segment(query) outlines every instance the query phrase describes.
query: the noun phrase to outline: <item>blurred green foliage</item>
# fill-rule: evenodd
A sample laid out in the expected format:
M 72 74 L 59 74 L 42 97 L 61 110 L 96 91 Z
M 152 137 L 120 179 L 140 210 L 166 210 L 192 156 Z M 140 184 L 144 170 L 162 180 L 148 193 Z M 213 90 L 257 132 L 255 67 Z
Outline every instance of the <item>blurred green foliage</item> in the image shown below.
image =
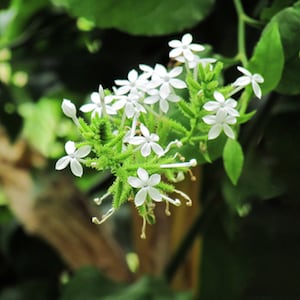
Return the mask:
M 53 174 L 54 159 L 58 157 L 63 149 L 61 141 L 74 135 L 69 122 L 61 115 L 60 106 L 62 98 L 70 98 L 78 105 L 82 104 L 90 92 L 96 89 L 100 82 L 106 87 L 110 87 L 115 79 L 125 77 L 131 68 L 136 68 L 139 63 L 154 64 L 158 62 L 167 64 L 167 41 L 187 31 L 193 33 L 195 40 L 211 45 L 212 51 L 224 58 L 224 64 L 229 67 L 238 62 L 231 60 L 236 54 L 237 20 L 233 3 L 228 1 L 154 1 L 122 1 L 122 5 L 116 5 L 116 1 L 40 0 L 7 0 L 0 2 L 0 122 L 7 130 L 11 139 L 15 139 L 21 134 L 25 136 L 34 148 L 48 158 L 48 173 Z M 264 92 L 271 92 L 262 102 L 254 101 L 251 110 L 257 110 L 254 119 L 241 130 L 241 140 L 245 155 L 245 164 L 238 183 L 235 187 L 225 177 L 219 162 L 205 166 L 205 177 L 203 181 L 203 201 L 211 197 L 218 205 L 218 211 L 204 235 L 204 246 L 201 262 L 201 300 L 299 299 L 300 239 L 299 181 L 300 113 L 299 96 L 300 90 L 299 61 L 300 1 L 244 1 L 245 12 L 261 22 L 257 28 L 248 27 L 246 49 L 250 59 L 250 68 L 261 71 L 265 77 Z M 53 250 L 43 242 L 24 233 L 4 203 L 5 199 L 1 195 L 0 220 L 0 300 L 110 299 L 191 299 L 190 293 L 176 293 L 170 290 L 164 280 L 145 276 L 132 285 L 118 284 L 107 279 L 97 270 L 90 268 L 80 270 L 66 283 L 62 283 L 62 276 L 67 268 Z M 224 80 L 231 80 L 234 71 L 228 68 Z M 95 179 L 84 183 L 84 190 L 95 185 Z

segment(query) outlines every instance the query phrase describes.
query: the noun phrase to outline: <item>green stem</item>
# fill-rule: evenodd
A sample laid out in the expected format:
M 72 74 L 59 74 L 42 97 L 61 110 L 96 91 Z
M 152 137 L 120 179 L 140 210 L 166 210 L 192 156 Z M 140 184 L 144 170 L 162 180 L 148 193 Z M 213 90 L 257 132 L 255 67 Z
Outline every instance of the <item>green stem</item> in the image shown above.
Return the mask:
M 246 66 L 248 62 L 247 55 L 246 56 L 245 37 L 245 14 L 240 0 L 233 0 L 237 14 L 238 18 L 238 52 L 237 56 L 240 60 L 242 62 L 243 66 Z

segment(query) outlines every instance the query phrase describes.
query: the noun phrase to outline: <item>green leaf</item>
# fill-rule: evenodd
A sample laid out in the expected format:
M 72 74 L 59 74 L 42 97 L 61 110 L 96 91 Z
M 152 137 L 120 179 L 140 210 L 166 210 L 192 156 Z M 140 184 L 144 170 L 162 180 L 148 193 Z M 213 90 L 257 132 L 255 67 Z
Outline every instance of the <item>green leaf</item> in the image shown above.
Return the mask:
M 232 139 L 228 139 L 226 143 L 223 151 L 223 155 L 224 167 L 228 176 L 233 184 L 236 185 L 241 174 L 242 169 L 244 160 L 244 157 L 242 149 L 238 141 Z
M 264 78 L 264 82 L 261 86 L 263 95 L 271 91 L 276 88 L 281 78 L 282 73 L 284 64 L 284 54 L 279 32 L 278 23 L 273 21 L 267 25 L 262 34 L 254 50 L 254 52 L 248 66 L 249 70 L 255 73 L 260 73 Z
M 65 7 L 70 14 L 79 17 L 83 17 L 95 23 L 95 25 L 101 28 L 115 28 L 132 34 L 141 35 L 160 35 L 170 33 L 178 32 L 193 26 L 206 17 L 211 10 L 215 1 L 213 0 L 192 0 L 188 1 L 174 0 L 149 0 L 145 1 L 135 0 L 124 0 L 120 1 L 110 0 L 101 1 L 95 0 L 89 0 L 85 1 L 79 0 L 51 0 L 54 4 Z
M 299 34 L 300 30 L 300 0 L 294 6 L 287 8 L 283 10 L 279 13 L 272 19 L 279 24 L 279 29 L 285 57 L 285 62 L 284 69 L 281 80 L 277 88 L 278 92 L 285 94 L 295 95 L 300 93 L 300 60 L 299 56 L 300 44 Z

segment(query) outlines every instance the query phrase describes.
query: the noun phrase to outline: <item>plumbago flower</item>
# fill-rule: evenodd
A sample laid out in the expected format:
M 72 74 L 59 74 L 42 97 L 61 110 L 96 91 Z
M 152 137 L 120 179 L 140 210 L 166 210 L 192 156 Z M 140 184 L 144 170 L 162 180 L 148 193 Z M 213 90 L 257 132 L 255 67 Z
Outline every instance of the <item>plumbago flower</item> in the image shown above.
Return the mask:
M 220 134 L 223 131 L 229 138 L 234 139 L 235 137 L 234 133 L 232 129 L 229 125 L 237 124 L 236 123 L 237 121 L 235 117 L 227 114 L 228 113 L 224 110 L 221 109 L 217 111 L 216 115 L 208 115 L 204 117 L 203 116 L 203 121 L 207 124 L 212 126 L 208 133 L 208 138 L 209 140 L 217 138 Z
M 187 33 L 182 37 L 181 41 L 177 40 L 173 40 L 169 42 L 169 46 L 173 48 L 170 52 L 169 54 L 170 58 L 180 59 L 182 57 L 186 60 L 191 62 L 194 58 L 194 53 L 192 52 L 199 52 L 204 50 L 205 48 L 201 45 L 197 44 L 193 44 L 192 41 L 193 39 L 191 34 Z
M 264 80 L 262 76 L 261 75 L 257 73 L 253 74 L 246 69 L 240 66 L 237 67 L 237 68 L 240 72 L 244 74 L 244 76 L 239 77 L 233 84 L 233 86 L 240 87 L 244 87 L 250 84 L 252 85 L 252 88 L 255 95 L 260 99 L 262 95 L 261 89 L 259 85 L 259 84 L 264 82 Z
M 72 141 L 68 141 L 65 145 L 65 150 L 67 154 L 68 155 L 64 156 L 58 160 L 55 166 L 56 170 L 61 170 L 67 167 L 68 163 L 70 166 L 72 173 L 76 176 L 81 177 L 83 173 L 83 168 L 80 162 L 83 162 L 82 158 L 86 157 L 90 152 L 91 150 L 91 146 L 84 146 L 80 147 L 77 151 L 76 148 L 75 143 Z
M 91 112 L 92 110 L 92 118 L 96 116 L 95 115 L 96 113 L 100 117 L 105 113 L 112 115 L 116 114 L 116 111 L 109 105 L 112 101 L 113 100 L 111 96 L 105 96 L 104 91 L 102 85 L 99 85 L 99 91 L 97 92 L 93 92 L 91 95 L 91 99 L 92 103 L 86 104 L 80 107 L 81 112 Z
M 149 178 L 149 176 L 148 172 L 144 169 L 142 168 L 138 168 L 137 173 L 138 177 L 129 176 L 128 178 L 128 182 L 132 187 L 141 189 L 136 193 L 134 200 L 136 206 L 140 206 L 143 205 L 146 200 L 147 196 L 148 196 L 155 201 L 159 202 L 162 201 L 162 196 L 159 190 L 157 190 L 159 189 L 152 187 L 157 185 L 161 180 L 161 176 L 158 174 L 152 174 Z
M 235 117 L 239 116 L 239 112 L 235 109 L 237 105 L 237 101 L 231 98 L 227 99 L 219 92 L 217 91 L 215 91 L 213 95 L 216 101 L 210 101 L 205 103 L 203 107 L 206 110 L 212 112 L 216 112 L 216 114 L 219 110 L 223 110 L 229 115 Z
M 139 64 L 140 74 L 135 70 L 129 71 L 127 78 L 115 80 L 116 87 L 112 87 L 112 92 L 104 90 L 100 84 L 98 92 L 91 94 L 91 102 L 80 107 L 81 113 L 91 113 L 91 118 L 77 117 L 76 107 L 70 100 L 64 99 L 62 109 L 65 115 L 73 120 L 81 137 L 81 146 L 77 149 L 73 141 L 68 141 L 65 146 L 66 154 L 56 162 L 55 168 L 60 171 L 69 165 L 73 174 L 79 177 L 83 175 L 83 164 L 100 172 L 105 171 L 112 173 L 115 180 L 103 196 L 94 200 L 99 206 L 106 198 L 112 198 L 111 208 L 99 219 L 95 217 L 91 220 L 97 224 L 101 224 L 117 211 L 122 204 L 128 201 L 134 203 L 143 221 L 141 237 L 145 238 L 145 227 L 147 222 L 151 223 L 155 222 L 155 207 L 163 202 L 166 206 L 165 214 L 170 215 L 169 205 L 180 206 L 182 200 L 186 200 L 186 205 L 190 206 L 193 202 L 188 195 L 177 189 L 174 185 L 185 178 L 184 173 L 190 174 L 191 181 L 196 179 L 191 170 L 198 165 L 194 155 L 204 161 L 212 161 L 206 146 L 209 140 L 217 139 L 223 131 L 227 139 L 236 139 L 240 123 L 250 118 L 245 113 L 250 96 L 246 93 L 241 103 L 230 97 L 250 83 L 257 97 L 262 97 L 259 84 L 263 82 L 261 75 L 251 73 L 242 67 L 237 68 L 244 74 L 233 83 L 221 87 L 220 80 L 223 64 L 213 58 L 199 57 L 197 53 L 205 48 L 201 45 L 192 43 L 192 35 L 186 34 L 179 40 L 169 42 L 171 48 L 170 57 L 176 60 L 176 64 L 169 68 L 157 63 L 153 67 L 143 64 Z M 215 143 L 213 153 L 227 153 L 223 149 L 225 143 Z M 225 172 L 235 172 L 234 168 L 227 168 Z M 188 157 L 183 157 L 180 152 L 182 148 Z M 237 140 L 230 144 L 239 147 Z M 179 198 L 173 198 L 169 195 L 177 194 Z M 182 62 L 186 68 L 177 65 Z M 92 157 L 87 157 L 92 150 Z
M 135 136 L 129 139 L 129 143 L 133 145 L 139 145 L 141 149 L 141 152 L 142 156 L 146 157 L 150 155 L 151 151 L 152 150 L 156 155 L 160 156 L 164 154 L 164 151 L 162 147 L 157 143 L 155 143 L 159 141 L 159 137 L 157 134 L 151 133 L 151 135 L 147 127 L 143 124 L 141 124 L 140 127 L 141 132 L 143 136 Z

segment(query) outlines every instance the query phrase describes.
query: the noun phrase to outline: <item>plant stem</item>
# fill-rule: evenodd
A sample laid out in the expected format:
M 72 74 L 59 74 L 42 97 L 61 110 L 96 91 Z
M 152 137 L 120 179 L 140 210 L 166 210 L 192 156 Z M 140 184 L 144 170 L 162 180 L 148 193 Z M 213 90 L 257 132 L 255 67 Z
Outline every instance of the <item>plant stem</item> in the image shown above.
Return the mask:
M 238 52 L 237 56 L 240 60 L 242 62 L 243 66 L 246 66 L 248 62 L 247 55 L 246 56 L 245 37 L 245 14 L 240 0 L 232 0 L 234 1 L 234 5 L 237 13 L 238 19 Z

